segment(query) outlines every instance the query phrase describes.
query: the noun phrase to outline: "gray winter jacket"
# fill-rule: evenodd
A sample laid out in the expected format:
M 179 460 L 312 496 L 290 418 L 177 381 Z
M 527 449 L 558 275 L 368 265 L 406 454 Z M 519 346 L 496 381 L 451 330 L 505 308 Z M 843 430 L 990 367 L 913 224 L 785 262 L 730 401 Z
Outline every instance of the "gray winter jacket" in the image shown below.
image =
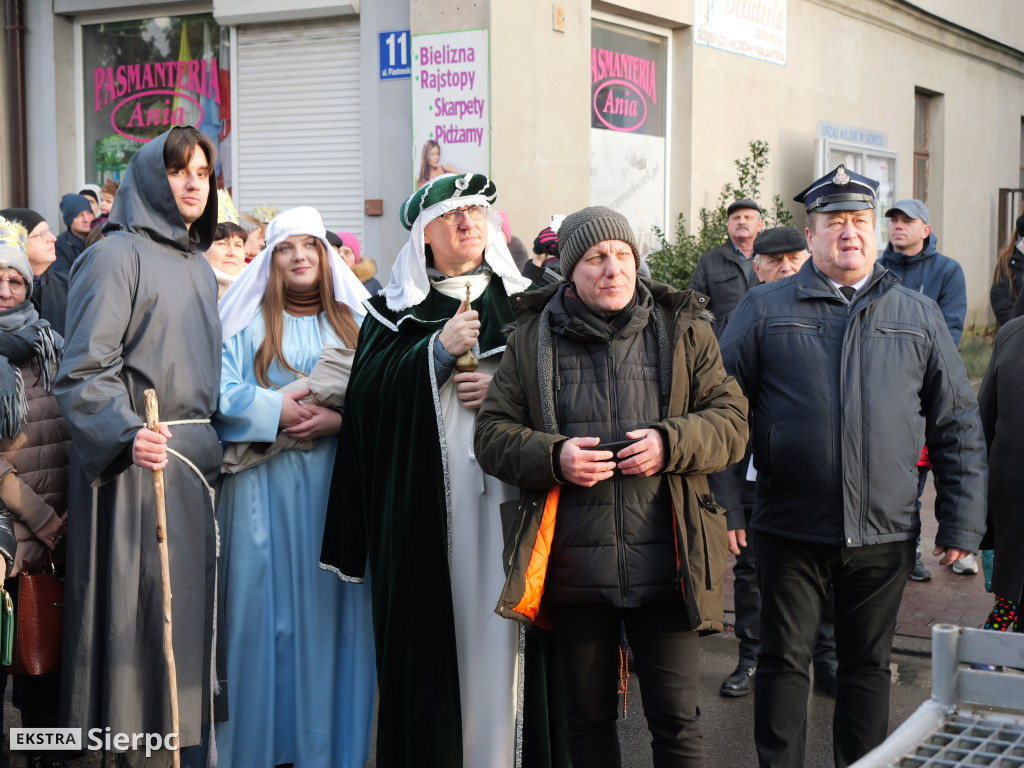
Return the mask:
M 938 545 L 976 551 L 985 527 L 987 470 L 977 402 L 940 311 L 931 299 L 900 286 L 898 278 L 878 264 L 864 287 L 848 305 L 809 259 L 797 276 L 755 288 L 740 302 L 721 341 L 724 364 L 740 383 L 750 403 L 754 463 L 758 473 L 752 528 L 788 538 L 850 547 L 911 539 L 919 535 L 920 519 L 915 504 L 920 446 L 927 443 L 937 482 Z

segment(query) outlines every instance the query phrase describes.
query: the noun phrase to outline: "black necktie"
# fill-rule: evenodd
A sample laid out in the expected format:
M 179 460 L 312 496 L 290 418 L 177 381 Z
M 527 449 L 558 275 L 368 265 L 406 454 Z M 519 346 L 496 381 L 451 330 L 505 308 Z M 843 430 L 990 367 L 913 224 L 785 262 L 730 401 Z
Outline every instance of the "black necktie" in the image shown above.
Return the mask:
M 839 290 L 848 302 L 852 302 L 852 299 L 855 293 L 855 288 L 851 286 L 840 286 Z

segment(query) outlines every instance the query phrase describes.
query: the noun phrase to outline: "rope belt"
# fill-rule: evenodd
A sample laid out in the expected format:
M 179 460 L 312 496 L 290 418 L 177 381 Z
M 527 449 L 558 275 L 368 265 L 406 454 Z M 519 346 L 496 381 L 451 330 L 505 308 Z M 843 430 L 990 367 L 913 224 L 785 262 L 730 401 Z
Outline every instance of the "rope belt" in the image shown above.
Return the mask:
M 217 673 L 216 655 L 217 635 L 219 565 L 215 569 L 214 594 L 212 618 L 212 638 L 210 658 L 210 723 L 209 748 L 207 765 L 217 766 L 217 754 L 214 719 L 214 699 L 221 691 Z M 168 446 L 167 453 L 183 462 L 200 480 L 209 497 L 215 532 L 215 557 L 219 561 L 220 554 L 220 542 L 219 527 L 216 517 L 216 498 L 215 491 L 207 481 L 204 475 L 196 465 L 184 455 Z M 210 424 L 210 418 L 164 421 L 160 423 L 167 426 L 201 424 Z

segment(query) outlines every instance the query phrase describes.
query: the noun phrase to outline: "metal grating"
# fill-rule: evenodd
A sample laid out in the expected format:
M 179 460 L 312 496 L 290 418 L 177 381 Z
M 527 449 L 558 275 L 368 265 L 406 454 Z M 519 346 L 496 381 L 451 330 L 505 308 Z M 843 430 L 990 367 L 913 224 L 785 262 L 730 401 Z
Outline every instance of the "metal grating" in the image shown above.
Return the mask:
M 941 725 L 922 740 L 913 752 L 890 764 L 894 768 L 933 768 L 959 766 L 989 766 L 993 768 L 1024 768 L 1024 725 L 1017 719 L 1000 719 L 990 714 L 961 712 L 944 721 Z

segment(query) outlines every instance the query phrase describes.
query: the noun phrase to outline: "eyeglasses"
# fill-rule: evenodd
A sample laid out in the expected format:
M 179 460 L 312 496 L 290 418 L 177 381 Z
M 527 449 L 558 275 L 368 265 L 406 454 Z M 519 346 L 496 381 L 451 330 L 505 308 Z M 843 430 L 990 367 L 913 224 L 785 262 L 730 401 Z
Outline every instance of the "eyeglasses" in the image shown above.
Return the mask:
M 12 292 L 27 290 L 27 284 L 21 277 L 8 277 L 0 276 L 0 284 L 6 282 Z
M 439 217 L 447 226 L 453 226 L 462 221 L 461 214 L 466 213 L 472 220 L 483 220 L 486 216 L 486 207 L 479 205 L 474 205 L 469 207 L 454 209 L 443 214 Z
M 53 235 L 52 231 L 48 228 L 35 234 L 29 235 L 27 239 L 39 238 L 40 237 L 44 239 Z

